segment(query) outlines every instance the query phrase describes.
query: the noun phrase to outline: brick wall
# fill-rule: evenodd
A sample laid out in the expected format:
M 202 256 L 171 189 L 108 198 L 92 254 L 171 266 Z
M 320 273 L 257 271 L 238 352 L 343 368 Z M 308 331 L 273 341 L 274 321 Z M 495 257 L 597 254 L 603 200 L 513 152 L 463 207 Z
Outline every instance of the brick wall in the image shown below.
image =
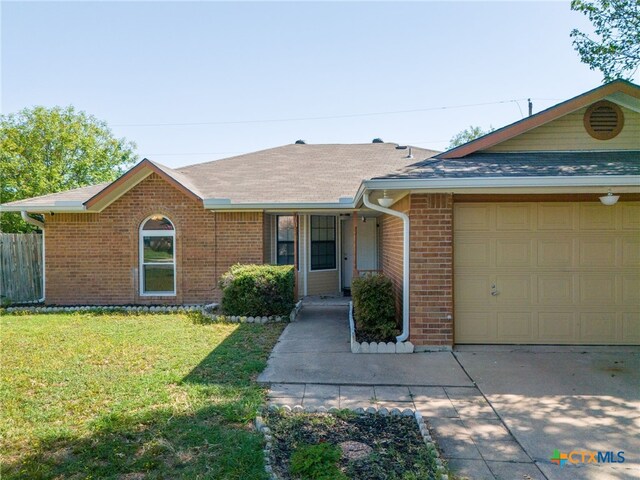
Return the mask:
M 46 267 L 46 300 L 48 304 L 108 304 L 201 303 L 219 299 L 220 293 L 217 287 L 217 279 L 230 265 L 240 262 L 263 262 L 263 221 L 261 213 L 215 213 L 204 209 L 201 205 L 164 181 L 159 175 L 152 174 L 99 214 L 47 214 L 45 219 Z M 166 215 L 176 226 L 176 297 L 139 297 L 139 227 L 146 218 L 154 214 Z
M 403 273 L 403 223 L 400 218 L 389 215 L 383 215 L 380 222 L 381 234 L 381 252 L 382 262 L 381 262 L 383 273 L 393 281 L 396 303 L 396 313 L 399 325 L 401 325 L 402 317 Z M 410 196 L 407 195 L 392 206 L 393 209 L 401 212 L 408 213 L 410 208 Z
M 447 346 L 453 344 L 453 323 L 447 317 L 453 314 L 453 228 L 452 220 L 453 204 L 452 194 L 412 194 L 410 208 L 411 244 L 410 259 L 411 265 L 410 280 L 411 284 L 410 299 L 410 340 L 416 345 Z

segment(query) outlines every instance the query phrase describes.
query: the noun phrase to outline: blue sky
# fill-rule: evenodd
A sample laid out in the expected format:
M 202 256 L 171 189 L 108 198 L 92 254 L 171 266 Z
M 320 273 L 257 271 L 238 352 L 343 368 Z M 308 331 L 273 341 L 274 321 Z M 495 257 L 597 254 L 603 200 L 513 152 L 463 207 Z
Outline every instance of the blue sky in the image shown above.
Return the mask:
M 470 125 L 501 127 L 526 115 L 526 97 L 534 98 L 534 112 L 601 84 L 601 75 L 581 64 L 568 36 L 572 28 L 589 29 L 587 19 L 569 9 L 569 2 L 491 2 L 353 3 L 79 2 L 2 2 L 2 113 L 11 113 L 31 105 L 74 105 L 108 122 L 116 134 L 137 142 L 138 153 L 170 166 L 178 166 L 286 144 L 302 138 L 311 143 L 368 143 L 376 136 L 388 141 L 443 150 L 454 134 Z M 482 106 L 360 116 L 347 115 L 427 109 L 434 107 L 501 102 Z M 200 125 L 135 126 L 136 124 L 204 123 Z M 344 116 L 304 121 L 299 118 Z M 299 119 L 258 123 L 253 120 Z

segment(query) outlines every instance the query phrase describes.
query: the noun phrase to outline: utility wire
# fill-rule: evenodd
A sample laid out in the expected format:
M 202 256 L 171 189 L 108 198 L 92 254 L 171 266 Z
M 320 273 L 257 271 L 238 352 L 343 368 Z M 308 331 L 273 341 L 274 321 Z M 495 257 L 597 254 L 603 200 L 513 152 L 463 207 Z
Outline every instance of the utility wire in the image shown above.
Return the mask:
M 274 119 L 259 119 L 247 120 L 225 121 L 192 122 L 170 123 L 141 123 L 119 124 L 110 124 L 114 127 L 153 127 L 176 126 L 193 126 L 216 125 L 250 124 L 261 123 L 269 123 L 299 121 L 308 121 L 332 119 L 351 118 L 400 114 L 452 109 L 464 108 L 511 103 L 516 103 L 521 111 L 518 101 L 523 101 L 528 99 L 522 98 L 471 104 L 445 106 L 429 107 L 414 109 L 400 110 L 379 112 L 359 113 L 323 116 L 286 118 Z M 538 101 L 543 99 L 534 99 Z

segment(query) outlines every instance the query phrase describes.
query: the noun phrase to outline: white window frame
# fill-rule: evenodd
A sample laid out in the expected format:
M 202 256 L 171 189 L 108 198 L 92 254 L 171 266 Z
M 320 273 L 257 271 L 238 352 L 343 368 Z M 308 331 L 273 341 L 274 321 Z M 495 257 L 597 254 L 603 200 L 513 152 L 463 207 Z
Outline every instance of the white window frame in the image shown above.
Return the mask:
M 339 227 L 339 223 L 338 219 L 336 215 L 318 214 L 309 215 L 308 229 L 309 235 L 308 239 L 309 251 L 309 273 L 321 272 L 338 271 L 339 267 L 339 263 L 340 257 L 338 256 L 339 252 L 339 246 L 340 242 L 337 236 L 340 234 Z M 334 229 L 335 241 L 334 239 L 335 247 L 334 251 L 335 259 L 335 267 L 331 268 L 313 269 L 312 266 L 311 256 L 312 236 L 312 223 L 313 225 L 312 216 L 332 217 L 334 220 Z
M 141 224 L 139 228 L 139 292 L 140 296 L 151 297 L 157 297 L 162 296 L 171 297 L 176 296 L 176 280 L 177 276 L 176 259 L 176 233 L 175 226 L 169 218 L 163 215 L 158 214 L 147 217 Z M 144 269 L 145 265 L 173 265 L 173 291 L 145 292 Z M 167 262 L 159 263 L 144 263 L 144 237 L 166 237 L 168 236 L 172 237 L 173 245 L 173 260 L 171 263 Z M 173 230 L 143 230 L 146 223 L 155 216 L 161 216 L 171 223 Z

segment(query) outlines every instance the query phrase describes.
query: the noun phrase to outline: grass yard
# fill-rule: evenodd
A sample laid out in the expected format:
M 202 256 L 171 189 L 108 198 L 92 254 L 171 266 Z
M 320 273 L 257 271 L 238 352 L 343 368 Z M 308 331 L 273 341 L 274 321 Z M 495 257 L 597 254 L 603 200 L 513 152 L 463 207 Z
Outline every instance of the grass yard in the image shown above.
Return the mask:
M 0 387 L 0 445 L 3 479 L 69 479 L 102 478 L 127 480 L 179 478 L 198 479 L 264 479 L 261 436 L 252 430 L 250 424 L 266 393 L 255 381 L 284 326 L 280 324 L 196 324 L 185 315 L 101 315 L 77 314 L 6 316 L 0 317 L 1 339 L 2 381 Z

